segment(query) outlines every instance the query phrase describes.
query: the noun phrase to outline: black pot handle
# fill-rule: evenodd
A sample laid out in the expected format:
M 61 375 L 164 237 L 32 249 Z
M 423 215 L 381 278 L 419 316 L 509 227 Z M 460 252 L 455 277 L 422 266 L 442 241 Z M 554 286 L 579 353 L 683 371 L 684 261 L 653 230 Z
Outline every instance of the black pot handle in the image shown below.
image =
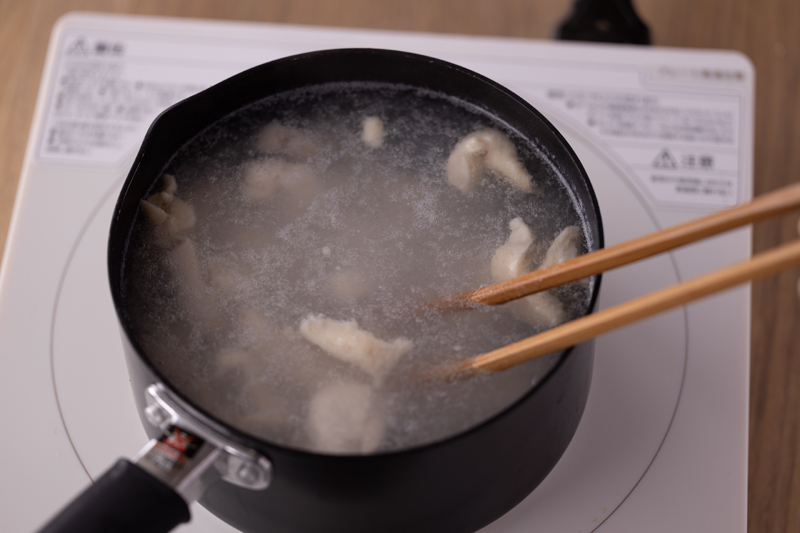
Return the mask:
M 121 458 L 112 468 L 107 471 L 92 485 L 83 492 L 38 532 L 41 533 L 135 533 L 164 533 L 191 519 L 187 502 L 171 488 L 138 466 Z
M 160 437 L 152 439 L 139 453 L 133 462 L 121 459 L 41 529 L 38 533 L 164 533 L 191 519 L 188 504 L 201 497 L 207 487 L 221 479 L 234 485 L 252 490 L 263 490 L 269 486 L 272 474 L 272 466 L 268 459 L 227 439 L 224 435 L 202 422 L 198 416 L 188 412 L 162 383 L 149 385 L 146 391 L 148 406 L 144 411 L 146 419 L 162 432 Z

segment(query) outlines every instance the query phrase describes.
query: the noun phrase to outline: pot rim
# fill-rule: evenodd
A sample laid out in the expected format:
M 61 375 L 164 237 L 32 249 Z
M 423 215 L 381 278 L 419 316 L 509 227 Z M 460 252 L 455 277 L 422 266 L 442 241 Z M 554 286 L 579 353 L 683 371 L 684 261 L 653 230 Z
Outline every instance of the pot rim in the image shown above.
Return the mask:
M 251 449 L 280 451 L 285 454 L 345 461 L 350 460 L 366 461 L 393 456 L 401 457 L 437 447 L 446 446 L 465 439 L 517 409 L 556 375 L 569 358 L 574 356 L 574 347 L 566 348 L 551 369 L 526 392 L 495 414 L 464 430 L 437 440 L 404 448 L 367 454 L 336 454 L 306 450 L 272 442 L 251 434 L 220 419 L 197 405 L 167 379 L 151 362 L 131 332 L 129 325 L 121 313 L 121 302 L 118 288 L 119 274 L 113 267 L 114 248 L 111 242 L 119 230 L 119 216 L 123 202 L 142 162 L 148 155 L 148 144 L 154 131 L 185 108 L 190 108 L 209 95 L 226 92 L 230 86 L 238 86 L 265 69 L 310 58 L 344 54 L 377 54 L 429 63 L 435 67 L 452 70 L 463 76 L 467 76 L 510 99 L 541 122 L 565 151 L 583 179 L 597 225 L 595 249 L 604 248 L 603 224 L 596 194 L 586 171 L 572 148 L 552 123 L 527 101 L 493 80 L 461 66 L 439 59 L 409 52 L 371 48 L 340 48 L 314 51 L 280 58 L 245 70 L 172 105 L 160 113 L 150 125 L 116 202 L 109 235 L 107 266 L 112 297 L 119 325 L 142 363 L 184 403 L 188 411 L 211 425 L 233 440 Z M 593 312 L 597 302 L 602 278 L 602 274 L 595 276 L 592 290 L 584 316 Z M 234 108 L 199 130 L 184 145 L 188 144 L 219 121 L 258 101 L 253 100 L 244 105 Z M 478 102 L 456 97 L 485 111 L 491 113 Z M 417 83 L 406 83 L 410 87 L 432 90 Z M 123 256 L 129 242 L 126 237 L 125 244 L 120 252 Z M 156 176 L 149 182 L 150 187 L 157 180 Z M 583 204 L 583 211 L 587 212 L 589 206 Z M 131 228 L 126 228 L 125 233 L 129 235 Z M 376 82 L 366 78 L 365 82 Z M 549 159 L 549 154 L 541 154 Z

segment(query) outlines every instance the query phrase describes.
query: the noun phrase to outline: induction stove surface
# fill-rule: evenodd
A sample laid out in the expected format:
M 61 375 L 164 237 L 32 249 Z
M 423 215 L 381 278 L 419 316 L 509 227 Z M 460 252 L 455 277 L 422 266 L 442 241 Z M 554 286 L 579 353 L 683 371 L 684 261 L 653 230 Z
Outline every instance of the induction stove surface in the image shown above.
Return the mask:
M 149 122 L 168 105 L 250 66 L 295 53 L 333 47 L 369 47 L 405 50 L 445 59 L 484 74 L 519 94 L 547 116 L 570 143 L 588 172 L 600 204 L 607 246 L 750 199 L 752 192 L 753 69 L 738 53 L 543 42 L 522 40 L 82 14 L 62 18 L 52 36 L 0 278 L 0 418 L 6 452 L 0 463 L 0 520 L 10 531 L 34 530 L 121 456 L 132 457 L 147 440 L 134 406 L 106 276 L 106 240 L 114 203 Z M 565 531 L 744 531 L 746 523 L 747 431 L 750 304 L 747 286 L 651 318 L 598 338 L 593 379 L 586 410 L 575 437 L 555 469 L 529 497 L 482 532 Z M 743 229 L 604 274 L 599 306 L 604 308 L 750 256 L 750 230 Z M 192 522 L 179 528 L 185 531 L 234 531 L 195 503 Z

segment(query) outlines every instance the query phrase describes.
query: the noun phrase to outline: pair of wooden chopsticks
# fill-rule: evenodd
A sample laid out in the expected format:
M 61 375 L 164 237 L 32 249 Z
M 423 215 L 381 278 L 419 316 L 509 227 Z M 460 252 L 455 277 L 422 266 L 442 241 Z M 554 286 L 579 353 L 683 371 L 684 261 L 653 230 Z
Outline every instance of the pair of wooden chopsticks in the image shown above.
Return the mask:
M 579 343 L 601 334 L 747 281 L 767 276 L 794 265 L 800 265 L 800 239 L 759 255 L 750 259 L 567 323 L 539 334 L 484 354 L 439 368 L 432 374 L 437 375 L 481 371 L 500 371 L 529 360 Z M 800 182 L 761 196 L 751 202 L 623 243 L 583 255 L 568 261 L 503 282 L 434 302 L 433 307 L 440 309 L 464 309 L 478 304 L 497 305 L 627 264 L 734 228 L 782 214 L 800 207 Z

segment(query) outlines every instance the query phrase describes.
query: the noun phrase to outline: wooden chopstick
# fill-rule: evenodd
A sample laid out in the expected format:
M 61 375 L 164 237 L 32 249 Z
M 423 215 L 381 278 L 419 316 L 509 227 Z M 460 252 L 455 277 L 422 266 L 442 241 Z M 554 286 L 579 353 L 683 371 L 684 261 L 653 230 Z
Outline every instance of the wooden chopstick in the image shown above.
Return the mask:
M 760 196 L 750 202 L 613 246 L 595 251 L 558 264 L 511 279 L 475 290 L 440 299 L 430 303 L 426 307 L 438 310 L 473 308 L 476 304 L 497 305 L 606 271 L 743 225 L 776 216 L 800 207 L 800 182 Z
M 433 377 L 453 376 L 463 372 L 469 374 L 482 371 L 497 372 L 526 361 L 579 343 L 604 333 L 747 281 L 771 275 L 791 266 L 800 265 L 800 239 L 756 256 L 748 260 L 709 273 L 593 314 L 578 319 L 476 357 L 444 365 L 429 373 Z

